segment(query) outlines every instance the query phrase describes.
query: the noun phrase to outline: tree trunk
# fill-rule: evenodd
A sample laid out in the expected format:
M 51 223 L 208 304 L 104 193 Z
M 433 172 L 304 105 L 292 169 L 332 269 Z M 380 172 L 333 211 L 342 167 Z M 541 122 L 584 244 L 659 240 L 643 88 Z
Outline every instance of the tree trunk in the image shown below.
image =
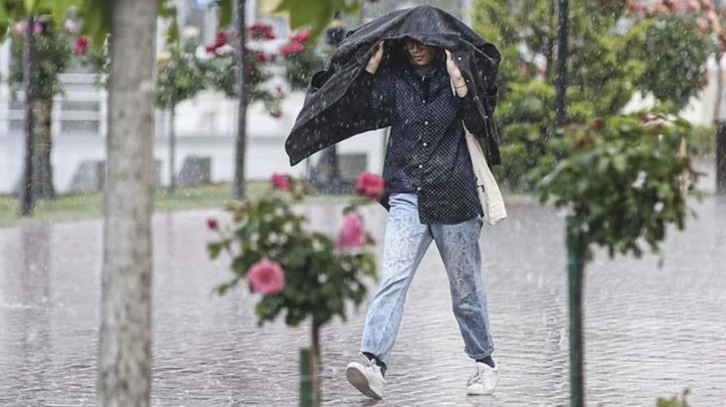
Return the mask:
M 716 102 L 714 108 L 714 120 L 717 126 L 716 143 L 716 190 L 717 194 L 722 195 L 726 194 L 726 119 L 721 111 L 724 109 L 723 102 L 724 82 L 723 71 L 721 65 L 724 54 L 724 50 L 719 50 L 716 55 L 717 91 Z
M 169 186 L 168 191 L 171 193 L 175 192 L 176 186 L 175 165 L 176 147 L 175 120 L 175 106 L 170 107 L 169 139 Z
M 105 213 L 100 335 L 97 386 L 97 404 L 101 406 L 146 406 L 150 405 L 151 371 L 152 240 L 151 219 L 153 200 L 153 163 L 154 85 L 153 76 L 156 33 L 157 1 L 139 0 L 113 1 L 111 23 L 109 94 L 109 128 L 107 140 L 107 171 L 104 209 Z
M 52 199 L 56 196 L 53 183 L 53 176 L 51 159 L 52 147 L 52 123 L 53 101 L 41 101 L 39 104 L 40 112 L 40 129 L 38 151 L 38 162 L 36 191 L 39 198 L 46 199 Z
M 716 145 L 716 192 L 720 195 L 726 195 L 726 124 L 722 123 L 718 126 Z
M 35 22 L 34 16 L 32 14 L 28 16 L 26 28 L 24 35 L 23 77 L 25 93 L 24 120 L 25 144 L 25 156 L 24 169 L 22 183 L 19 193 L 20 197 L 20 201 L 19 216 L 32 216 L 34 208 L 33 183 L 34 130 L 34 102 L 32 74 L 33 70 L 34 54 L 34 42 L 33 33 Z
M 238 36 L 237 74 L 238 102 L 238 124 L 236 140 L 235 166 L 234 185 L 234 196 L 239 199 L 245 197 L 245 167 L 246 145 L 246 120 L 248 97 L 246 89 L 245 51 L 246 37 L 245 12 L 246 0 L 237 0 L 237 21 L 236 21 Z
M 565 122 L 566 112 L 566 94 L 567 82 L 568 32 L 569 7 L 568 0 L 558 0 L 558 24 L 557 47 L 556 98 L 555 106 L 556 110 L 555 127 L 556 132 L 559 132 Z

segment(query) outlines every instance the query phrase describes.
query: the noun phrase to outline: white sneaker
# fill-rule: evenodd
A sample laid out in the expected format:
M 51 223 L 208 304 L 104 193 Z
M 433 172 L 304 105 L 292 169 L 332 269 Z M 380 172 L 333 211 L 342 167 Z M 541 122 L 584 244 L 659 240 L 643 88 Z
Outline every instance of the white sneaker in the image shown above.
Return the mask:
M 380 368 L 374 360 L 369 360 L 365 355 L 359 354 L 361 362 L 352 362 L 346 366 L 346 376 L 351 385 L 352 385 L 363 394 L 368 397 L 376 399 L 382 399 L 384 392 L 385 381 Z
M 495 367 L 493 368 L 486 364 L 481 362 L 476 362 L 475 371 L 473 375 L 469 379 L 467 383 L 467 395 L 488 395 L 493 393 L 499 381 L 499 366 L 495 362 Z

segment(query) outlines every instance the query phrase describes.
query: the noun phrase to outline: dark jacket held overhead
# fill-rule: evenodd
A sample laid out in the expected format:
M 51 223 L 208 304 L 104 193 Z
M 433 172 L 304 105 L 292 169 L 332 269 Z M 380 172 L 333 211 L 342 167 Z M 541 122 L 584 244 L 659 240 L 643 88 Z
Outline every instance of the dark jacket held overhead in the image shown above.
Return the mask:
M 408 38 L 443 49 L 450 49 L 457 65 L 467 82 L 471 101 L 483 124 L 483 129 L 469 129 L 474 133 L 483 149 L 490 165 L 500 164 L 499 136 L 493 116 L 497 95 L 495 80 L 501 56 L 494 45 L 485 40 L 453 16 L 437 8 L 429 6 L 421 6 L 392 12 L 352 31 L 340 45 L 329 61 L 325 69 L 314 76 L 307 93 L 304 105 L 285 144 L 291 165 L 295 165 L 307 157 L 331 145 L 363 132 L 391 125 L 386 119 L 375 114 L 373 104 L 360 102 L 368 99 L 363 86 L 364 67 L 382 40 L 392 43 Z M 384 60 L 380 69 L 386 69 Z

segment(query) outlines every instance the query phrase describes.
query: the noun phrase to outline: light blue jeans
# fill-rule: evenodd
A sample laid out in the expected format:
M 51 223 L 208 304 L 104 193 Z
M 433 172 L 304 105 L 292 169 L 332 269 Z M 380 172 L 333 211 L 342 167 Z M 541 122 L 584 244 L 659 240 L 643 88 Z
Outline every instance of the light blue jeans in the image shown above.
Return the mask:
M 487 299 L 482 277 L 480 249 L 478 241 L 483 223 L 480 217 L 458 224 L 422 224 L 419 220 L 417 196 L 413 194 L 392 194 L 389 201 L 390 210 L 385 233 L 381 283 L 369 306 L 361 344 L 361 352 L 369 352 L 388 365 L 401 320 L 407 292 L 419 263 L 433 240 L 436 244 L 441 256 L 448 276 L 453 306 L 453 311 L 465 343 L 465 352 L 473 359 L 482 359 L 492 354 L 493 346 L 488 317 Z

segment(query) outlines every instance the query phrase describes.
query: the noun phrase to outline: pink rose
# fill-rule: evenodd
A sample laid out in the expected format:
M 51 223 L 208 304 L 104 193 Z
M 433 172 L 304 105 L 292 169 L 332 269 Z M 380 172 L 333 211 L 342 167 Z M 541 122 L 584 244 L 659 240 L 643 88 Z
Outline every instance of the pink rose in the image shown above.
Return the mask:
M 18 35 L 23 35 L 27 26 L 27 22 L 23 21 L 20 21 L 15 24 L 12 30 L 12 34 L 17 36 Z
M 285 286 L 285 281 L 284 272 L 280 264 L 274 261 L 267 259 L 263 259 L 251 266 L 248 272 L 248 278 L 253 291 L 265 295 L 274 295 L 283 291 Z
M 215 37 L 215 40 L 213 44 L 206 45 L 205 48 L 208 53 L 217 53 L 217 50 L 227 44 L 228 38 L 227 34 L 224 32 L 218 32 Z
M 88 38 L 84 36 L 81 36 L 76 39 L 73 50 L 73 53 L 77 55 L 81 55 L 85 54 L 89 46 L 90 42 Z
M 272 177 L 272 183 L 274 188 L 285 191 L 290 191 L 290 180 L 289 176 L 283 174 L 279 174 L 275 173 Z
M 228 44 L 224 44 L 214 49 L 214 53 L 218 55 L 225 55 L 230 54 L 235 52 L 235 48 L 232 46 Z
M 216 230 L 218 227 L 218 221 L 214 218 L 210 218 L 208 219 L 207 220 L 207 224 L 208 228 L 212 230 Z
M 385 187 L 385 182 L 383 178 L 374 174 L 365 172 L 367 173 L 361 173 L 357 181 L 356 187 L 356 191 L 358 194 L 366 196 L 372 199 L 378 200 L 383 196 Z
M 251 39 L 260 40 L 270 40 L 275 39 L 274 30 L 272 26 L 267 24 L 260 23 L 256 23 L 247 28 L 250 35 Z
M 710 28 L 711 23 L 707 20 L 701 17 L 698 17 L 696 20 L 697 24 L 701 30 L 706 31 Z
M 301 43 L 297 42 L 292 42 L 292 43 L 282 46 L 279 51 L 282 56 L 285 57 L 289 56 L 293 54 L 296 54 L 302 51 L 304 47 Z
M 361 218 L 356 212 L 350 212 L 344 216 L 342 227 L 337 238 L 336 245 L 337 249 L 352 248 L 362 247 L 365 243 L 365 234 Z
M 305 43 L 311 36 L 311 31 L 309 30 L 301 30 L 292 37 L 292 42 Z
M 303 44 L 302 44 L 299 42 L 294 42 L 290 44 L 290 49 L 292 53 L 297 53 L 301 52 L 304 48 Z
M 218 32 L 215 37 L 215 41 L 214 46 L 215 44 L 218 48 L 219 47 L 227 43 L 228 39 L 227 34 L 224 32 Z
M 75 21 L 69 19 L 64 22 L 64 29 L 70 33 L 75 33 L 78 31 L 78 27 Z

